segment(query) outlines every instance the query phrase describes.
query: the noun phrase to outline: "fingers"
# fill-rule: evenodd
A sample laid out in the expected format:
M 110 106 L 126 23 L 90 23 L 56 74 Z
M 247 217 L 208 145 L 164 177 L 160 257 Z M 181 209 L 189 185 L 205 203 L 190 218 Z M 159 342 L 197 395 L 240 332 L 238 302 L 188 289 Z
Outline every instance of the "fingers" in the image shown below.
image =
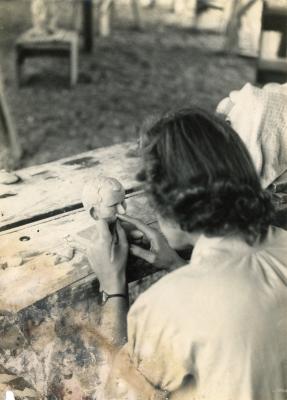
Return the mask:
M 101 239 L 104 241 L 110 242 L 112 239 L 111 233 L 107 222 L 103 219 L 98 219 L 100 220 L 95 221 L 96 233 L 96 239 Z
M 144 233 L 137 229 L 134 225 L 129 223 L 125 221 L 120 221 L 122 227 L 125 231 L 128 238 L 133 239 L 141 239 L 145 237 Z
M 125 206 L 123 205 L 125 204 L 118 204 L 116 207 L 117 211 L 115 211 L 119 214 L 125 214 L 126 210 Z
M 157 232 L 152 228 L 151 228 L 147 225 L 138 219 L 126 215 L 118 214 L 117 213 L 117 217 L 121 220 L 129 223 L 133 225 L 139 230 L 145 234 L 147 238 L 151 240 L 155 238 L 157 234 Z
M 156 259 L 156 255 L 153 253 L 140 247 L 135 245 L 131 245 L 130 247 L 130 251 L 133 255 L 142 259 L 152 264 L 154 263 Z
M 119 243 L 120 245 L 124 245 L 127 246 L 128 244 L 126 235 L 124 230 L 121 225 L 119 221 L 117 221 L 116 224 L 116 229 L 118 237 Z
M 129 232 L 128 235 L 132 240 L 140 240 L 144 238 L 144 233 L 139 230 L 133 230 Z

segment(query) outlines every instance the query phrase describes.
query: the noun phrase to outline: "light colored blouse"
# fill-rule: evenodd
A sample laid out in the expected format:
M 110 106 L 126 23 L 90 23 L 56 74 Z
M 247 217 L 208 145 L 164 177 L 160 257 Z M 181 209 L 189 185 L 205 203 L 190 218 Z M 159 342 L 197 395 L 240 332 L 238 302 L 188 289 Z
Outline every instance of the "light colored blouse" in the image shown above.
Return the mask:
M 142 294 L 131 308 L 128 317 L 128 342 L 124 349 L 129 353 L 132 363 L 154 387 L 170 392 L 170 399 L 191 400 L 280 400 L 287 399 L 287 232 L 281 229 L 272 227 L 263 243 L 250 247 L 244 240 L 237 237 L 206 238 L 203 234 L 196 243 L 190 264 L 167 275 Z

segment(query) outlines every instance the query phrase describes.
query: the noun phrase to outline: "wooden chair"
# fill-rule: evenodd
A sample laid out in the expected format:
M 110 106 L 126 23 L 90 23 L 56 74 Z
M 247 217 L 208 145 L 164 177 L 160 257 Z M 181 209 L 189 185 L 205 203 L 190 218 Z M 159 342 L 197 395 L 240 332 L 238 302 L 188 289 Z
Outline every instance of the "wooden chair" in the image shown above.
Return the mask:
M 21 74 L 23 65 L 26 58 L 31 57 L 56 56 L 59 57 L 68 57 L 70 61 L 70 87 L 74 86 L 77 82 L 78 76 L 78 65 L 79 41 L 77 32 L 64 30 L 58 30 L 52 34 L 35 34 L 34 30 L 32 29 L 27 31 L 18 38 L 15 45 L 16 55 L 16 68 L 17 80 L 19 87 L 21 84 Z
M 77 82 L 78 78 L 79 38 L 78 34 L 80 21 L 79 18 L 79 1 L 73 0 L 70 5 L 71 7 L 71 17 L 72 23 L 70 29 L 56 29 L 53 33 L 37 32 L 37 30 L 33 28 L 23 33 L 18 39 L 15 44 L 16 58 L 16 72 L 18 84 L 20 87 L 22 81 L 21 76 L 23 66 L 26 58 L 31 57 L 56 56 L 57 57 L 68 57 L 70 62 L 70 87 L 74 86 Z

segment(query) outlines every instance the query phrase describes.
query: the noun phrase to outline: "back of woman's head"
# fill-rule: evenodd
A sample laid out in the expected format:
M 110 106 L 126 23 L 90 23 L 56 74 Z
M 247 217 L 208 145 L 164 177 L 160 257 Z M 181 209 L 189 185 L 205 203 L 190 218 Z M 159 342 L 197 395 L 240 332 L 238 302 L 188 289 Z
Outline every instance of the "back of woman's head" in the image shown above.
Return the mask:
M 139 175 L 139 179 L 145 182 L 147 191 L 156 210 L 162 217 L 177 222 L 183 230 L 190 232 L 201 231 L 209 235 L 222 235 L 236 232 L 242 234 L 247 242 L 251 244 L 266 233 L 272 217 L 273 209 L 270 197 L 267 192 L 263 191 L 250 156 L 242 141 L 236 133 L 227 122 L 216 116 L 194 107 L 167 114 L 153 123 L 149 128 L 144 131 L 142 137 L 143 169 Z

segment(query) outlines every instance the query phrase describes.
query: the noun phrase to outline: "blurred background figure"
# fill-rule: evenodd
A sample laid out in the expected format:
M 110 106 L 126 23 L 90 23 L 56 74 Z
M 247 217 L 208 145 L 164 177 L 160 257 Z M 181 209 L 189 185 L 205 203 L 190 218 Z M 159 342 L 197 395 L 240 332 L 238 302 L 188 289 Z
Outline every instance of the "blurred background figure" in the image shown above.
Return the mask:
M 60 3 L 56 0 L 48 0 L 50 1 L 42 0 L 31 0 L 31 6 L 32 22 L 35 33 L 54 33 L 57 28 L 57 17 L 58 19 L 57 10 L 57 3 Z

